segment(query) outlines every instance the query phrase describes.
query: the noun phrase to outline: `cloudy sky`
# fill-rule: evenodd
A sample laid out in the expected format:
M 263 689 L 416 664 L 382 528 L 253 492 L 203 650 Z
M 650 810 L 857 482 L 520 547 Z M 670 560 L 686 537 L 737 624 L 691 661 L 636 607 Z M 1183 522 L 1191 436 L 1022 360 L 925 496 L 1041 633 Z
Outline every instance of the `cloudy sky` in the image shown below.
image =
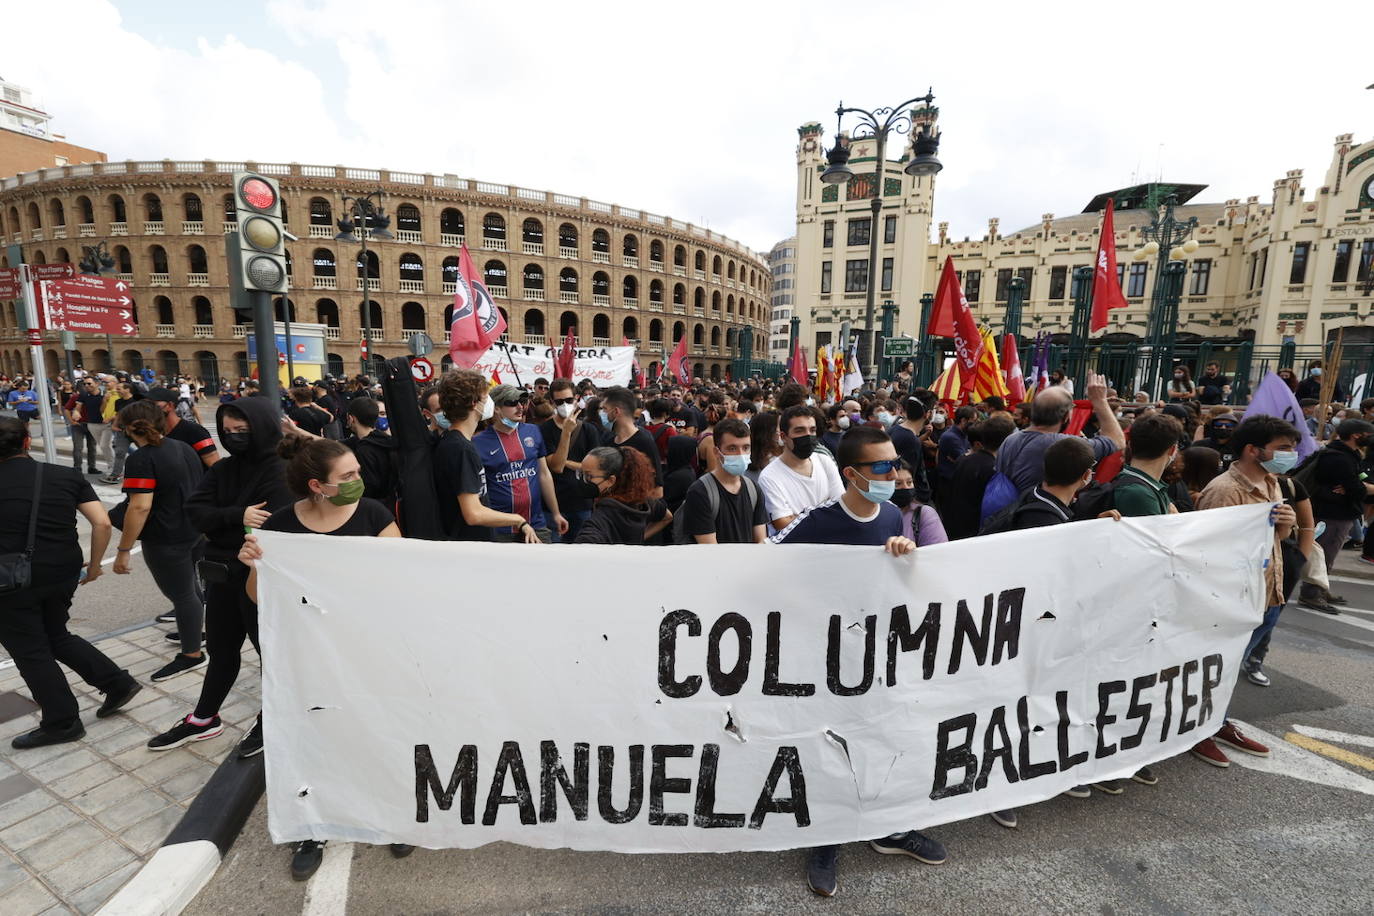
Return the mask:
M 1041 213 L 1078 213 L 1095 193 L 1154 177 L 1211 185 L 1198 200 L 1270 195 L 1273 182 L 1291 168 L 1304 168 L 1310 194 L 1321 184 L 1336 133 L 1374 134 L 1374 66 L 1361 51 L 1374 25 L 1374 4 L 1312 5 L 1305 19 L 1266 4 L 1223 2 L 1145 6 L 985 1 L 944 5 L 904 2 L 561 2 L 472 3 L 467 0 L 242 0 L 232 4 L 110 0 L 0 0 L 9 36 L 0 59 L 0 76 L 33 89 L 69 140 L 106 151 L 112 159 L 204 158 L 337 164 L 442 173 L 582 195 L 707 225 L 760 250 L 793 233 L 796 126 L 820 119 L 830 140 L 837 101 L 872 108 L 935 90 L 944 134 L 936 219 L 950 221 L 952 234 L 980 236 L 994 215 L 1005 233 L 1039 221 Z

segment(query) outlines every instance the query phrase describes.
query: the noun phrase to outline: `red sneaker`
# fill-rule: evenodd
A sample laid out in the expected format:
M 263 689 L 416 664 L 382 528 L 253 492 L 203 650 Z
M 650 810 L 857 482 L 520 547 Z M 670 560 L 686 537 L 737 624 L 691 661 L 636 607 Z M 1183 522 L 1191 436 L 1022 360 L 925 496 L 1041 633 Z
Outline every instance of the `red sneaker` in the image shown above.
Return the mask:
M 1233 723 L 1228 720 L 1214 737 L 1214 741 L 1243 752 L 1260 757 L 1270 757 L 1270 752 L 1269 748 L 1245 736 Z
M 1217 746 L 1213 739 L 1209 738 L 1200 742 L 1191 749 L 1191 753 L 1196 757 L 1216 767 L 1225 768 L 1230 766 L 1229 758 Z

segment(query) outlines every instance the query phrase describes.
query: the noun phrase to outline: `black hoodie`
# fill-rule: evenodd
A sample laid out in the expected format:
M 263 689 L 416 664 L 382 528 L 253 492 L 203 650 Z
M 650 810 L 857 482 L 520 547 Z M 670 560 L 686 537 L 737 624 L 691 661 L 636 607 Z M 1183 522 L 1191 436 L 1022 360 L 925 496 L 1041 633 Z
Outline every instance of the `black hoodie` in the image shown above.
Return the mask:
M 362 439 L 352 436 L 343 443 L 353 450 L 359 463 L 361 476 L 366 486 L 364 496 L 383 502 L 389 510 L 394 508 L 398 488 L 399 466 L 399 452 L 397 442 L 387 433 L 374 429 L 368 436 Z
M 603 498 L 598 500 L 591 515 L 578 534 L 575 543 L 584 544 L 610 544 L 643 545 L 646 525 L 664 518 L 667 505 L 661 500 L 652 500 L 647 507 L 631 506 L 613 498 Z
M 219 461 L 207 470 L 195 492 L 184 506 L 191 524 L 207 536 L 206 558 L 223 562 L 236 557 L 243 543 L 243 517 L 246 507 L 265 502 L 264 510 L 274 512 L 292 503 L 294 499 L 285 482 L 285 462 L 275 453 L 282 436 L 279 413 L 267 399 L 247 397 L 220 406 L 215 416 L 220 442 L 224 441 L 223 417 L 226 409 L 240 412 L 249 422 L 250 445 L 246 451 Z

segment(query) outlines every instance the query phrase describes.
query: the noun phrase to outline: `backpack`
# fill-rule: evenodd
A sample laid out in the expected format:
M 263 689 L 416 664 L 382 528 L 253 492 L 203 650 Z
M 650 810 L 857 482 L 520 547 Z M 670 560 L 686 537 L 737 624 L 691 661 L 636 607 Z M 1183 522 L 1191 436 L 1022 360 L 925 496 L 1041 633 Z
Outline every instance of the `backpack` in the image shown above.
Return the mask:
M 695 488 L 704 488 L 709 511 L 713 520 L 719 511 L 720 501 L 718 487 L 707 480 L 714 475 L 705 475 L 695 480 L 688 490 L 688 495 Z M 676 545 L 696 543 L 693 536 L 688 534 L 685 529 L 686 514 L 685 509 L 686 498 L 672 522 L 672 543 Z M 747 511 L 751 517 L 758 500 L 757 484 L 746 475 L 740 478 L 747 497 Z
M 1015 485 L 1009 477 L 1000 471 L 995 471 L 987 484 L 981 503 L 980 520 L 984 525 L 993 517 L 1014 504 L 1020 494 Z
M 1316 479 L 1317 462 L 1326 448 L 1320 448 L 1304 459 L 1300 465 L 1287 475 L 1290 480 L 1300 483 L 1310 496 L 1319 488 Z
M 1022 497 L 1014 498 L 1011 503 L 1004 506 L 985 518 L 979 530 L 979 536 L 1006 532 L 1016 530 L 1015 524 L 1019 515 L 1028 503 L 1023 495 Z
M 1131 475 L 1120 475 L 1108 482 L 1094 481 L 1080 491 L 1074 501 L 1071 508 L 1074 520 L 1084 520 L 1098 518 L 1104 513 L 1116 509 L 1115 492 L 1125 486 L 1142 486 L 1146 483 Z

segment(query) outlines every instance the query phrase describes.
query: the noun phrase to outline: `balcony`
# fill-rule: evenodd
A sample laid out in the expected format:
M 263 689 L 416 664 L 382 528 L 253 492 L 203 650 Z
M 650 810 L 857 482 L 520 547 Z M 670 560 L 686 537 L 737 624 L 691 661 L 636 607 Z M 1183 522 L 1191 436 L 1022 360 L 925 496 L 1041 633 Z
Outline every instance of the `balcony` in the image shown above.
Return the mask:
M 119 272 L 114 275 L 119 280 L 132 285 L 134 279 L 132 272 Z
M 595 305 L 610 307 L 611 303 L 611 298 L 609 295 L 593 294 L 592 298 L 594 306 Z
M 723 283 L 722 276 L 719 272 L 712 274 L 712 282 L 719 284 Z
M 537 289 L 531 288 L 525 288 L 523 291 L 523 299 L 530 301 L 537 301 L 541 302 L 545 301 L 545 290 L 541 288 Z
M 712 346 L 710 349 L 710 355 L 715 356 L 719 356 L 721 351 L 719 346 Z
M 340 328 L 336 326 L 327 326 L 324 330 L 326 339 L 331 340 L 340 340 Z
M 500 251 L 504 252 L 508 250 L 506 239 L 492 239 L 484 238 L 481 246 L 483 250 Z
M 384 342 L 385 339 L 384 328 L 374 326 L 370 332 L 370 340 L 375 343 L 378 342 Z M 361 330 L 359 335 L 361 341 L 362 335 Z
M 560 290 L 559 297 L 559 302 L 567 304 L 576 304 L 580 301 L 578 291 L 574 290 L 570 291 Z
M 706 272 L 701 269 L 695 269 L 694 272 L 694 279 L 701 281 L 706 281 Z
M 149 285 L 155 287 L 167 287 L 171 285 L 170 280 L 170 274 L 165 272 L 155 272 L 149 274 Z
M 310 224 L 308 231 L 308 238 L 333 239 L 336 234 L 334 228 L 330 225 L 322 225 Z
M 248 332 L 248 326 L 243 324 L 235 324 L 233 327 L 231 332 L 233 337 L 237 339 L 245 339 Z
M 608 347 L 612 344 L 610 338 L 597 337 L 593 337 L 592 342 L 593 346 L 602 347 Z
M 399 282 L 399 292 L 424 293 L 424 281 L 413 279 L 401 279 Z
M 380 282 L 379 278 L 368 278 L 367 282 L 367 286 L 370 291 L 380 291 Z M 355 290 L 358 291 L 363 291 L 363 279 L 359 277 L 356 281 Z
M 624 297 L 622 300 L 622 306 L 627 309 L 638 309 L 638 299 L 635 297 Z
M 653 260 L 651 259 L 648 266 L 648 269 L 653 272 L 664 273 L 664 265 L 662 261 L 658 260 Z
M 682 277 L 687 277 L 687 271 L 686 266 L 674 265 L 672 272 L 675 276 Z
M 237 232 L 237 222 L 234 220 L 224 220 L 222 223 L 222 230 L 223 234 L 229 234 Z
M 591 254 L 591 260 L 596 263 L 610 264 L 610 255 L 608 251 L 600 251 L 594 250 Z
M 460 247 L 465 243 L 465 236 L 461 234 L 440 233 L 440 242 L 441 246 Z
M 503 285 L 502 286 L 488 285 L 487 288 L 490 295 L 495 298 L 508 298 L 508 287 Z
M 31 230 L 30 235 L 30 239 L 35 242 L 44 241 L 44 234 L 42 228 L 36 228 Z
M 199 339 L 208 339 L 215 337 L 215 328 L 213 324 L 195 324 L 193 327 L 193 337 Z
M 693 308 L 693 314 L 697 317 L 705 317 L 705 311 L 704 307 L 697 306 Z
M 456 281 L 442 281 L 442 292 L 448 294 L 455 294 L 457 285 Z
M 65 240 L 67 237 L 67 231 L 65 226 L 58 226 L 53 229 L 52 236 L 54 240 Z
M 639 267 L 639 257 L 632 255 L 622 255 L 622 265 L 626 267 L 637 268 Z
M 559 250 L 559 257 L 563 259 L 576 259 L 580 256 L 577 247 L 569 247 L 560 245 Z
M 447 344 L 451 343 L 451 329 L 445 328 L 443 335 L 443 343 L 447 345 Z
M 143 225 L 143 234 L 148 235 L 161 235 L 165 234 L 164 222 L 160 220 L 154 221 L 146 221 Z
M 673 314 L 681 314 L 685 315 L 687 310 L 685 304 L 679 304 L 675 303 L 672 307 Z
M 403 230 L 399 229 L 395 231 L 395 238 L 397 241 L 415 244 L 422 244 L 422 232 L 418 230 Z
M 417 335 L 426 333 L 425 329 L 403 328 L 401 334 L 401 342 L 407 344 Z
M 95 237 L 96 233 L 96 226 L 92 223 L 84 223 L 78 225 L 78 237 Z
M 204 225 L 203 221 L 182 221 L 182 234 L 187 235 L 204 235 Z
M 523 339 L 524 345 L 539 346 L 547 346 L 548 341 L 544 335 L 534 334 L 524 334 Z
M 542 242 L 530 242 L 526 241 L 522 243 L 522 250 L 525 255 L 543 256 L 544 251 L 544 247 Z
M 312 289 L 337 290 L 337 276 L 313 276 Z
M 187 285 L 193 287 L 206 287 L 210 286 L 208 273 L 202 272 L 188 272 L 187 277 Z
M 109 227 L 111 236 L 128 236 L 128 226 L 127 222 L 111 222 Z
M 727 279 L 725 282 L 726 287 L 729 289 L 737 289 L 736 282 L 732 279 Z
M 651 299 L 649 305 L 649 311 L 654 312 L 664 312 L 664 303 L 660 300 L 656 301 Z
M 174 324 L 155 324 L 155 336 L 158 338 L 172 338 L 176 337 L 176 328 Z

